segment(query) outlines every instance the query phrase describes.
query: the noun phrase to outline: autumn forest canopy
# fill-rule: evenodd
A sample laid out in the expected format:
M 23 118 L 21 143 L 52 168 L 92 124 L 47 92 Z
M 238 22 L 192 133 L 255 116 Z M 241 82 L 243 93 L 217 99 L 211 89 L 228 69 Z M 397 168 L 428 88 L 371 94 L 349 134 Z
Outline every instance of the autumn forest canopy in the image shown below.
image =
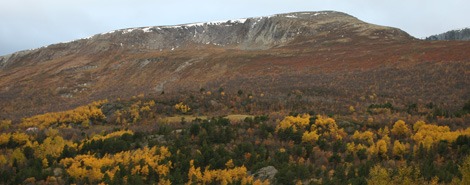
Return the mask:
M 466 126 L 470 117 L 470 102 L 465 102 L 458 111 L 442 110 L 432 102 L 402 105 L 387 102 L 358 107 L 350 104 L 344 114 L 327 114 L 316 112 L 315 107 L 299 102 L 290 106 L 299 106 L 303 108 L 288 112 L 282 109 L 257 115 L 242 114 L 241 109 L 260 109 L 265 106 L 272 106 L 263 103 L 264 93 L 246 92 L 241 91 L 227 92 L 222 88 L 211 91 L 202 88 L 186 98 L 163 93 L 147 97 L 142 94 L 126 100 L 100 101 L 66 111 L 41 114 L 14 122 L 5 120 L 1 121 L 0 148 L 1 182 L 10 184 L 37 183 L 80 184 L 285 184 L 436 184 L 444 183 L 465 184 L 470 176 L 470 128 Z M 217 106 L 231 107 L 234 114 L 217 116 L 209 113 Z M 297 92 L 291 101 L 295 102 L 302 95 Z M 230 103 L 214 105 L 214 100 Z M 375 98 L 373 93 L 362 101 Z

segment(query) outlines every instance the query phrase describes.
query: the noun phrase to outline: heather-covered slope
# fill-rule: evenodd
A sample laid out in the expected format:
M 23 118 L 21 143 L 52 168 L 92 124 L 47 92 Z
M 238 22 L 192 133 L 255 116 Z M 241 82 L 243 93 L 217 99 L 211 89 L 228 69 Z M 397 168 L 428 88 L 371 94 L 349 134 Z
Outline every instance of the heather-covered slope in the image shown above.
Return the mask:
M 161 93 L 187 93 L 204 87 L 216 89 L 222 87 L 236 91 L 242 88 L 252 91 L 265 91 L 276 94 L 287 92 L 281 88 L 307 89 L 316 84 L 327 84 L 329 80 L 347 74 L 354 76 L 372 72 L 377 77 L 385 73 L 376 74 L 378 66 L 386 72 L 394 67 L 407 68 L 426 62 L 433 69 L 441 62 L 463 62 L 463 70 L 470 55 L 466 50 L 470 44 L 462 42 L 438 42 L 421 41 L 413 38 L 399 29 L 368 24 L 344 13 L 327 11 L 329 12 L 305 12 L 282 14 L 272 16 L 215 22 L 127 29 L 113 31 L 74 41 L 52 45 L 34 50 L 20 52 L 0 57 L 0 118 L 8 118 L 12 119 L 45 111 L 60 110 L 71 108 L 97 100 L 131 97 L 138 94 Z M 421 86 L 409 83 L 419 81 L 438 87 L 448 82 L 438 81 L 431 81 L 423 75 L 415 75 L 416 80 L 400 83 L 392 78 L 388 88 L 406 89 Z M 451 70 L 464 84 L 468 83 L 467 77 L 458 70 Z M 352 86 L 350 91 L 358 91 L 360 87 L 374 85 L 364 81 Z M 468 90 L 459 86 L 457 97 L 463 98 Z M 289 81 L 289 79 L 310 79 L 305 82 Z M 326 85 L 336 90 L 344 88 L 334 85 Z M 405 94 L 388 94 L 388 96 L 402 96 Z M 334 78 L 323 78 L 330 75 Z M 262 84 L 274 84 L 269 86 Z

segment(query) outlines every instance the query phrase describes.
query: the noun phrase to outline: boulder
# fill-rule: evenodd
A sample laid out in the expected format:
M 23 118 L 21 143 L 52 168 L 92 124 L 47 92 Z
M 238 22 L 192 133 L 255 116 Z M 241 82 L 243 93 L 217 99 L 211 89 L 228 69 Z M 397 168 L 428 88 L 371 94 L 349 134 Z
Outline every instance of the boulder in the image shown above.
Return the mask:
M 254 181 L 258 180 L 262 181 L 269 180 L 269 181 L 272 185 L 274 182 L 274 178 L 276 174 L 279 171 L 273 166 L 268 166 L 260 169 L 252 175 L 254 177 Z
M 56 168 L 53 170 L 54 176 L 61 176 L 63 173 L 63 169 L 59 168 Z

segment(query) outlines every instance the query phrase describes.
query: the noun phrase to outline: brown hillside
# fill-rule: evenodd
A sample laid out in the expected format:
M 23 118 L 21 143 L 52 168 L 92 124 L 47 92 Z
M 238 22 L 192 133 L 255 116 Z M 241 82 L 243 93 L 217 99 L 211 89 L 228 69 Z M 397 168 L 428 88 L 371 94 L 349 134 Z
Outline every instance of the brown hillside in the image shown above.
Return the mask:
M 368 24 L 346 14 L 337 12 L 301 12 L 271 16 L 228 21 L 118 30 L 83 39 L 0 57 L 0 119 L 13 119 L 45 112 L 67 109 L 99 100 L 130 97 L 140 94 L 179 94 L 186 96 L 203 88 L 215 92 L 222 86 L 226 91 L 236 93 L 240 88 L 246 92 L 263 93 L 277 101 L 276 97 L 286 96 L 295 90 L 302 92 L 300 100 L 306 103 L 316 103 L 324 107 L 343 106 L 364 96 L 377 95 L 375 101 L 386 100 L 390 97 L 403 102 L 431 101 L 447 103 L 470 98 L 470 63 L 470 42 L 458 41 L 428 41 L 418 40 L 398 29 Z M 290 104 L 279 100 L 281 104 Z

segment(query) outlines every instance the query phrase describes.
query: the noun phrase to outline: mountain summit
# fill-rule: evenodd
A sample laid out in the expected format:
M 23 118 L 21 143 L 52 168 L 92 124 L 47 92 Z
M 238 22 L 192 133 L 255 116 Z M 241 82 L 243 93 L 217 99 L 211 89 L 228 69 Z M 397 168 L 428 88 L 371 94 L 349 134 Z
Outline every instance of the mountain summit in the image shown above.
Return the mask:
M 4 69 L 26 57 L 35 61 L 44 61 L 79 53 L 83 55 L 95 54 L 110 50 L 132 49 L 137 50 L 156 50 L 197 49 L 213 47 L 219 48 L 247 50 L 266 49 L 283 46 L 298 38 L 322 36 L 337 40 L 340 35 L 346 42 L 350 37 L 361 36 L 372 38 L 411 39 L 408 34 L 398 29 L 374 25 L 363 22 L 349 15 L 340 12 L 328 11 L 321 12 L 304 12 L 281 14 L 270 16 L 231 20 L 186 24 L 171 26 L 163 26 L 132 28 L 111 31 L 84 38 L 63 43 L 55 44 L 37 49 L 19 52 L 9 55 L 0 58 L 0 69 Z
M 130 97 L 138 94 L 198 91 L 201 87 L 218 89 L 223 86 L 227 90 L 245 89 L 278 92 L 290 85 L 295 85 L 299 88 L 309 88 L 307 83 L 292 80 L 304 75 L 312 75 L 306 79 L 316 79 L 320 73 L 331 74 L 346 70 L 369 69 L 395 63 L 406 63 L 452 61 L 461 61 L 469 58 L 470 53 L 460 52 L 469 46 L 462 43 L 434 43 L 418 40 L 399 29 L 366 23 L 344 13 L 331 11 L 320 12 L 300 12 L 261 17 L 189 24 L 122 29 L 99 34 L 93 36 L 64 43 L 55 44 L 33 50 L 23 51 L 0 57 L 0 118 L 18 115 L 32 115 L 45 111 L 54 111 L 86 104 L 94 100 L 111 99 L 122 97 Z

